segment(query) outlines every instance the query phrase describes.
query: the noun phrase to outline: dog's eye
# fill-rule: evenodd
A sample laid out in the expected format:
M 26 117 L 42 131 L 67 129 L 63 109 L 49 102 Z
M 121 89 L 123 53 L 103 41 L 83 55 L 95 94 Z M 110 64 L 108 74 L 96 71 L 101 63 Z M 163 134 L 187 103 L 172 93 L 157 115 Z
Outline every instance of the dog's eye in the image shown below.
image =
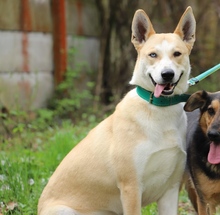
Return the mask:
M 152 58 L 156 58 L 157 56 L 157 54 L 153 52 L 148 55 Z
M 176 57 L 180 56 L 181 54 L 181 53 L 177 51 L 175 52 L 174 52 L 173 56 Z
M 210 106 L 207 110 L 208 114 L 210 115 L 214 115 L 215 114 L 215 110 L 211 107 Z

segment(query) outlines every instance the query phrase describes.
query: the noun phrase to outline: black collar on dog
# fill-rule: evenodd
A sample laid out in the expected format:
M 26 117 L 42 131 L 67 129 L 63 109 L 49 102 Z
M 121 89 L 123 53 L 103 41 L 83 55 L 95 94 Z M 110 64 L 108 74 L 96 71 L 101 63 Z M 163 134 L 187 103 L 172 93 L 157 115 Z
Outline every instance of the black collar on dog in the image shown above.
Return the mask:
M 176 95 L 168 97 L 162 96 L 158 97 L 158 98 L 154 96 L 154 93 L 146 90 L 139 86 L 137 86 L 136 89 L 137 94 L 143 99 L 150 103 L 150 104 L 154 104 L 152 105 L 163 107 L 175 105 L 182 102 L 186 102 L 190 96 L 191 95 L 186 94 Z

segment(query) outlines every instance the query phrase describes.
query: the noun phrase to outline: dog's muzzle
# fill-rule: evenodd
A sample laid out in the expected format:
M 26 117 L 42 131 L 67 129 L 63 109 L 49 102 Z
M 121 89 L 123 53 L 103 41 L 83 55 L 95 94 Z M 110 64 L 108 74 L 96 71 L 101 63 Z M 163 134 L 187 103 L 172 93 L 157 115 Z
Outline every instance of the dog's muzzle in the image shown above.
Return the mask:
M 162 79 L 163 79 L 162 83 L 156 83 L 154 79 L 153 79 L 151 75 L 149 75 L 153 84 L 155 87 L 154 96 L 156 97 L 160 97 L 162 95 L 169 96 L 167 95 L 172 95 L 176 86 L 177 85 L 181 78 L 183 73 L 182 72 L 177 82 L 174 83 L 172 82 L 175 74 L 173 70 L 169 69 L 165 70 L 163 70 L 161 74 Z

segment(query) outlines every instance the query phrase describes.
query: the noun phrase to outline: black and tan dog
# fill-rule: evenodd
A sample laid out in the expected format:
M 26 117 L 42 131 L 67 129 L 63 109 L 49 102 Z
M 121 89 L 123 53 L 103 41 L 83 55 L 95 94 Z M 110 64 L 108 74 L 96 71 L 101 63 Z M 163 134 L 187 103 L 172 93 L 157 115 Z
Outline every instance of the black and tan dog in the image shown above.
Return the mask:
M 216 211 L 216 206 L 220 204 L 220 92 L 212 93 L 208 93 L 204 91 L 198 91 L 191 96 L 187 102 L 184 108 L 188 112 L 188 123 L 187 142 L 188 146 L 187 161 L 189 173 L 189 179 L 186 185 L 190 199 L 195 209 L 199 215 L 213 215 Z

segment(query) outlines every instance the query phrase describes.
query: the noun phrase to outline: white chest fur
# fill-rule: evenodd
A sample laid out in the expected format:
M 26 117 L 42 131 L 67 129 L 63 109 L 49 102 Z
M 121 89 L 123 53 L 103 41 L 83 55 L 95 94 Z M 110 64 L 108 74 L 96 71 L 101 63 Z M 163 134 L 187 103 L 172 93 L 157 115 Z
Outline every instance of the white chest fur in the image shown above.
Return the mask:
M 186 153 L 177 146 L 167 148 L 155 149 L 152 153 L 147 153 L 149 147 L 145 147 L 141 143 L 136 149 L 134 154 L 135 160 L 135 164 L 139 180 L 139 183 L 142 188 L 142 202 L 143 206 L 144 206 L 159 199 L 167 189 L 169 189 L 172 185 L 177 183 L 181 178 L 184 169 L 185 163 Z
M 142 202 L 143 206 L 150 203 L 158 200 L 164 192 L 181 179 L 185 164 L 186 153 L 185 152 L 186 117 L 182 110 L 182 105 L 177 105 L 162 111 L 156 111 L 157 108 L 152 107 L 150 108 L 156 109 L 146 113 L 139 112 L 137 116 L 146 136 L 146 140 L 141 141 L 136 145 L 133 156 L 134 156 L 135 165 L 140 185 L 142 188 Z M 150 112 L 152 116 L 148 116 Z

